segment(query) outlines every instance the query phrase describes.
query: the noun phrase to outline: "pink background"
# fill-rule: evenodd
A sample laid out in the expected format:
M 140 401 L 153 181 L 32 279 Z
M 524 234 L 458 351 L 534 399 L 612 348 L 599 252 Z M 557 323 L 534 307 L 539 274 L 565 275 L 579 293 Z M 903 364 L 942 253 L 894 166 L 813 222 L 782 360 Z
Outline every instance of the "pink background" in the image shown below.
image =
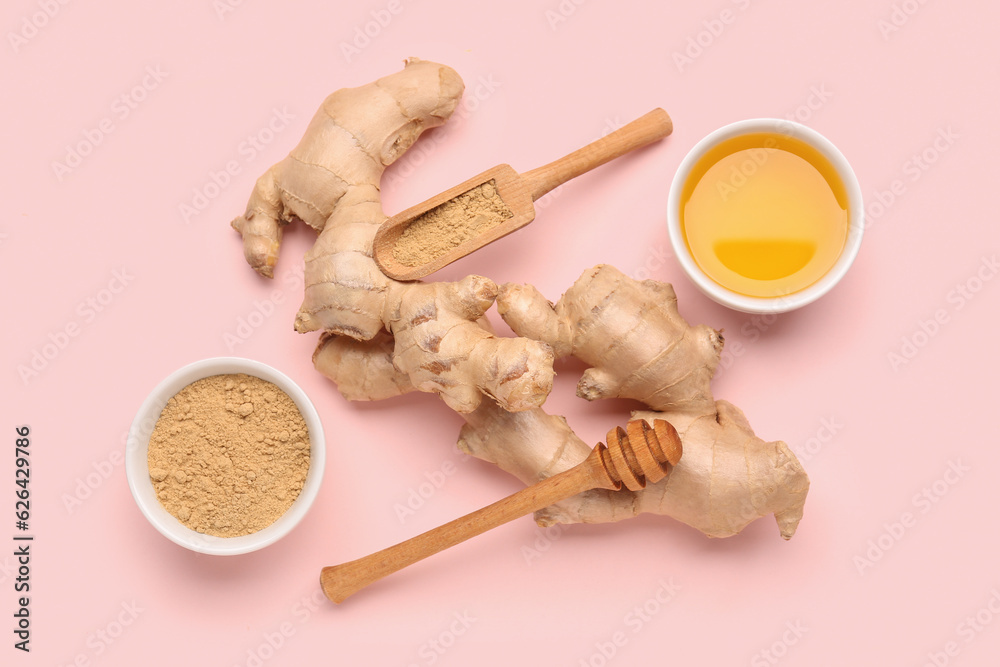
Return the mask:
M 1000 540 L 997 536 L 996 331 L 1000 285 L 988 263 L 1000 246 L 996 212 L 998 137 L 997 3 L 896 2 L 898 29 L 888 33 L 894 2 L 738 0 L 708 3 L 512 2 L 240 2 L 220 16 L 221 1 L 68 3 L 47 19 L 35 0 L 4 3 L 2 73 L 5 216 L 0 223 L 0 255 L 5 293 L 0 544 L 13 545 L 14 426 L 32 426 L 32 653 L 13 650 L 13 546 L 0 546 L 3 664 L 178 665 L 295 665 L 316 662 L 389 665 L 620 664 L 924 664 L 991 665 L 1000 651 Z M 500 281 L 532 282 L 554 300 L 587 268 L 605 261 L 632 275 L 672 282 L 687 320 L 725 329 L 728 348 L 714 393 L 742 407 L 759 436 L 787 441 L 799 453 L 813 483 L 800 531 L 786 544 L 768 517 L 733 538 L 715 541 L 662 516 L 546 533 L 524 518 L 397 575 L 338 607 L 320 598 L 317 580 L 320 567 L 363 556 L 519 489 L 517 481 L 482 461 L 464 461 L 453 446 L 461 420 L 432 395 L 412 395 L 375 404 L 349 404 L 309 363 L 316 337 L 291 331 L 302 290 L 295 273 L 315 235 L 307 229 L 290 230 L 274 282 L 264 282 L 247 267 L 230 220 L 242 211 L 255 178 L 292 147 L 325 94 L 393 72 L 411 55 L 452 65 L 468 84 L 464 117 L 385 174 L 384 207 L 394 213 L 499 162 L 533 169 L 660 105 L 672 114 L 676 130 L 665 142 L 565 185 L 528 228 L 441 273 L 444 280 L 476 272 Z M 328 434 L 328 469 L 316 506 L 290 537 L 261 552 L 229 559 L 196 555 L 165 540 L 146 522 L 130 497 L 120 457 L 131 418 L 148 392 L 174 369 L 200 358 L 233 354 L 268 362 L 300 383 L 319 408 Z M 666 190 L 684 153 L 709 131 L 739 118 L 791 115 L 830 137 L 853 163 L 871 214 L 861 255 L 841 285 L 817 303 L 774 321 L 731 312 L 700 295 L 670 258 L 665 222 Z M 622 401 L 590 405 L 572 395 L 581 366 L 563 361 L 547 410 L 565 415 L 580 435 L 594 443 L 633 406 Z M 450 464 L 456 470 L 405 523 L 396 514 L 409 493 Z M 114 129 L 61 180 L 52 165 L 103 123 Z M 180 211 L 231 160 L 241 169 L 189 222 Z M 18 370 L 69 326 L 75 333 L 37 375 L 24 380 Z M 225 338 L 267 298 L 277 307 L 247 339 L 230 346 Z M 276 108 L 293 117 L 256 156 L 240 145 L 268 126 Z M 348 59 L 342 50 L 373 17 L 392 20 Z M 119 98 L 142 83 L 148 67 L 163 73 L 125 117 Z M 692 61 L 679 67 L 673 55 L 691 47 Z M 680 587 L 667 603 L 661 581 Z M 106 300 L 99 313 L 85 305 L 88 298 Z

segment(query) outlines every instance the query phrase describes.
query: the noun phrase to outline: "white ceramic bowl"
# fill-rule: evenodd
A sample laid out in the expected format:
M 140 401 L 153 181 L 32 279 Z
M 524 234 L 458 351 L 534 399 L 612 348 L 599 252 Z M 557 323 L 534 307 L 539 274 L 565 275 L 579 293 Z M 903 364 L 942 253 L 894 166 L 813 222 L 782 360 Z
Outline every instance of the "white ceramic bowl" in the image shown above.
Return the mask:
M 852 264 L 860 248 L 864 229 L 864 210 L 860 186 L 853 170 L 843 154 L 825 137 L 804 125 L 789 120 L 761 118 L 740 121 L 725 126 L 711 133 L 695 145 L 680 164 L 670 188 L 668 199 L 668 231 L 675 255 L 684 271 L 700 290 L 719 303 L 742 312 L 763 314 L 787 312 L 811 303 L 828 292 L 840 281 Z M 691 254 L 681 229 L 680 203 L 681 193 L 693 167 L 704 154 L 719 143 L 738 136 L 760 132 L 781 134 L 799 139 L 817 149 L 838 172 L 847 193 L 849 228 L 845 246 L 837 262 L 821 279 L 804 289 L 791 294 L 767 298 L 746 296 L 728 289 L 713 280 L 700 269 Z
M 125 468 L 130 490 L 143 514 L 158 531 L 173 542 L 197 552 L 215 555 L 235 555 L 257 550 L 273 543 L 291 531 L 305 515 L 318 493 L 325 465 L 325 444 L 321 420 L 313 405 L 301 388 L 285 375 L 263 363 L 236 357 L 217 357 L 192 363 L 174 372 L 160 383 L 144 401 L 130 427 L 125 456 Z M 218 537 L 199 533 L 185 526 L 160 504 L 149 475 L 147 455 L 150 436 L 161 413 L 169 398 L 194 381 L 215 375 L 241 373 L 261 378 L 278 386 L 295 402 L 307 425 L 310 443 L 310 464 L 305 483 L 299 495 L 288 510 L 273 524 L 253 534 L 236 537 Z

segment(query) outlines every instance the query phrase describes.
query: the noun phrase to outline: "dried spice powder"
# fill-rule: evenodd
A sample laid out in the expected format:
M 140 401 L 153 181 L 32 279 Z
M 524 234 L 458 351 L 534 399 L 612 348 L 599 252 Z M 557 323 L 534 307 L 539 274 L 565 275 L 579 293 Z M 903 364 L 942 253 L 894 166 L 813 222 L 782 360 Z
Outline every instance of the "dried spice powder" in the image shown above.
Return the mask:
M 496 191 L 495 180 L 491 179 L 422 214 L 411 222 L 399 237 L 393 249 L 393 257 L 404 266 L 414 267 L 428 263 L 450 250 L 498 225 L 505 220 L 513 217 L 513 213 Z
M 267 527 L 287 511 L 304 486 L 310 459 L 310 441 L 305 421 L 292 399 L 273 383 L 244 373 L 212 376 L 191 383 L 168 400 L 151 435 L 148 453 L 149 472 L 157 497 L 166 510 L 191 529 L 206 534 L 223 537 L 247 535 Z

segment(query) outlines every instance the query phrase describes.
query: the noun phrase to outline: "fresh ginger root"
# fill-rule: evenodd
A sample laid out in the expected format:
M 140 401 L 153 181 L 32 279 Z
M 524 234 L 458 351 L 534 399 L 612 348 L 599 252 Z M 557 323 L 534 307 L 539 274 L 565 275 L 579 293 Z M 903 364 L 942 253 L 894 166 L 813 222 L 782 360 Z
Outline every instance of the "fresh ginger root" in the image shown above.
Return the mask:
M 723 345 L 722 335 L 707 326 L 690 327 L 678 312 L 673 288 L 668 284 L 650 280 L 640 282 L 630 279 L 613 267 L 602 265 L 586 271 L 554 307 L 531 285 L 503 285 L 497 301 L 498 312 L 518 335 L 550 343 L 557 357 L 573 355 L 591 366 L 583 375 L 577 387 L 578 395 L 589 400 L 618 397 L 639 400 L 655 410 L 681 410 L 704 411 L 714 404 L 709 385 Z
M 456 283 L 426 283 L 398 284 L 404 296 L 386 324 L 395 340 L 392 356 L 386 354 L 386 335 L 381 336 L 379 346 L 358 344 L 349 346 L 350 357 L 345 360 L 345 343 L 338 337 L 321 338 L 313 363 L 319 371 L 334 381 L 347 398 L 378 399 L 416 389 L 439 394 L 448 406 L 460 413 L 470 412 L 478 407 L 484 393 L 511 410 L 522 410 L 541 405 L 551 390 L 553 355 L 549 345 L 524 338 L 498 338 L 491 333 L 482 318 L 496 298 L 497 287 L 491 280 L 477 276 L 470 276 Z
M 497 296 L 497 285 L 484 277 L 472 276 L 455 283 L 401 283 L 384 276 L 371 257 L 374 234 L 386 218 L 381 208 L 379 184 L 383 171 L 415 142 L 423 130 L 440 125 L 451 116 L 465 87 L 456 71 L 436 63 L 409 58 L 403 70 L 361 87 L 338 90 L 326 98 L 293 152 L 258 179 L 244 214 L 231 223 L 242 235 L 247 263 L 264 276 L 273 277 L 283 226 L 298 219 L 321 232 L 305 259 L 305 295 L 294 325 L 298 332 L 325 330 L 313 359 L 317 369 L 335 381 L 348 398 L 380 399 L 413 390 L 436 392 L 458 413 L 476 409 L 485 393 L 513 412 L 542 405 L 552 386 L 552 353 L 548 345 L 530 339 L 497 338 L 479 321 Z
M 279 251 L 283 226 L 298 219 L 320 232 L 344 196 L 356 190 L 375 191 L 375 202 L 382 172 L 411 146 L 425 129 L 442 124 L 453 112 L 464 89 L 463 81 L 453 69 L 431 62 L 409 59 L 403 70 L 361 87 L 340 89 L 326 98 L 310 123 L 302 139 L 286 158 L 273 166 L 257 180 L 244 214 L 233 221 L 231 225 L 243 235 L 245 256 L 249 264 L 262 275 L 272 278 Z M 367 199 L 363 196 L 345 203 L 352 206 Z
M 416 390 L 408 376 L 394 368 L 392 361 L 394 342 L 392 336 L 383 330 L 370 340 L 363 341 L 327 332 L 322 334 L 313 356 L 313 365 L 324 375 L 333 380 L 344 397 L 349 400 L 375 401 L 401 395 Z
M 678 313 L 672 287 L 653 281 L 636 281 L 607 265 L 587 270 L 554 307 L 531 286 L 504 285 L 497 302 L 501 314 L 516 333 L 550 342 L 558 355 L 571 354 L 592 365 L 578 384 L 578 395 L 588 399 L 615 397 L 638 399 L 658 411 L 634 413 L 636 418 L 669 420 L 680 434 L 685 454 L 668 479 L 637 492 L 587 492 L 536 513 L 539 524 L 617 521 L 646 511 L 671 516 L 714 537 L 732 536 L 758 517 L 774 513 L 782 537 L 789 540 L 798 526 L 809 484 L 805 471 L 784 442 L 765 442 L 755 436 L 741 411 L 727 402 L 713 400 L 708 386 L 722 350 L 722 336 L 707 327 L 690 327 Z M 466 416 L 458 446 L 466 452 L 492 462 L 529 484 L 580 463 L 591 448 L 575 435 L 564 420 L 537 409 L 514 414 L 486 405 Z
M 246 261 L 263 276 L 273 276 L 284 225 L 299 219 L 321 232 L 305 260 L 305 297 L 294 323 L 298 332 L 323 330 L 313 362 L 350 400 L 377 400 L 416 390 L 434 392 L 467 419 L 458 443 L 462 449 L 494 463 L 528 483 L 573 467 L 591 450 L 562 420 L 539 409 L 552 387 L 554 357 L 572 354 L 590 365 L 577 387 L 585 399 L 617 397 L 637 399 L 656 411 L 635 413 L 641 418 L 670 420 L 681 436 L 685 454 L 668 479 L 637 492 L 592 490 L 547 508 L 535 515 L 540 524 L 614 521 L 646 511 L 670 515 L 714 537 L 733 535 L 758 517 L 773 513 L 786 540 L 795 532 L 810 482 L 786 444 L 757 439 L 738 408 L 712 397 L 710 385 L 723 344 L 722 335 L 706 326 L 690 327 L 678 313 L 672 287 L 653 281 L 633 281 L 608 265 L 591 269 L 553 306 L 532 287 L 507 285 L 500 289 L 489 279 L 473 275 L 455 283 L 401 283 L 384 276 L 372 259 L 372 240 L 385 217 L 380 205 L 379 182 L 384 168 L 398 158 L 426 128 L 442 124 L 455 109 L 464 87 L 459 75 L 446 66 L 410 59 L 403 70 L 365 86 L 337 91 L 325 100 L 296 149 L 258 180 L 244 214 L 232 223 L 243 236 Z M 495 338 L 482 316 L 495 301 L 501 314 L 521 338 Z
M 766 442 L 755 436 L 740 409 L 721 399 L 705 413 L 636 411 L 631 416 L 651 421 L 664 418 L 678 430 L 685 452 L 669 477 L 638 492 L 591 490 L 536 512 L 536 522 L 543 526 L 559 523 L 603 523 L 629 518 L 645 512 L 669 516 L 714 537 L 731 537 L 754 520 L 773 513 L 783 539 L 790 539 L 798 526 L 809 483 L 803 468 L 784 442 Z M 494 463 L 528 485 L 577 465 L 587 457 L 592 447 L 575 435 L 563 418 L 547 414 L 540 408 L 512 414 L 494 405 L 484 404 L 474 412 L 464 416 L 467 422 L 460 434 L 458 446 L 464 452 Z

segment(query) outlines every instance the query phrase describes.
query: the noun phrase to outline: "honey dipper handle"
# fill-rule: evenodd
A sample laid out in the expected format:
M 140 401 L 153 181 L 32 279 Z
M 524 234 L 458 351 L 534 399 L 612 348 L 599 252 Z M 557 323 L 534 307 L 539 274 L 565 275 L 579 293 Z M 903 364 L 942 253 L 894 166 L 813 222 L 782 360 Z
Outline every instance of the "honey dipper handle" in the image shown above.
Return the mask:
M 548 164 L 522 174 L 522 178 L 530 189 L 533 202 L 561 184 L 624 154 L 632 150 L 642 147 L 667 136 L 672 132 L 672 122 L 666 111 L 661 108 L 657 108 L 636 120 L 566 156 Z
M 616 488 L 600 460 L 600 451 L 604 447 L 599 445 L 582 464 L 546 479 L 495 503 L 391 547 L 351 562 L 323 568 L 320 579 L 323 590 L 327 597 L 338 604 L 354 593 L 396 571 L 498 526 L 586 490 L 599 487 Z

